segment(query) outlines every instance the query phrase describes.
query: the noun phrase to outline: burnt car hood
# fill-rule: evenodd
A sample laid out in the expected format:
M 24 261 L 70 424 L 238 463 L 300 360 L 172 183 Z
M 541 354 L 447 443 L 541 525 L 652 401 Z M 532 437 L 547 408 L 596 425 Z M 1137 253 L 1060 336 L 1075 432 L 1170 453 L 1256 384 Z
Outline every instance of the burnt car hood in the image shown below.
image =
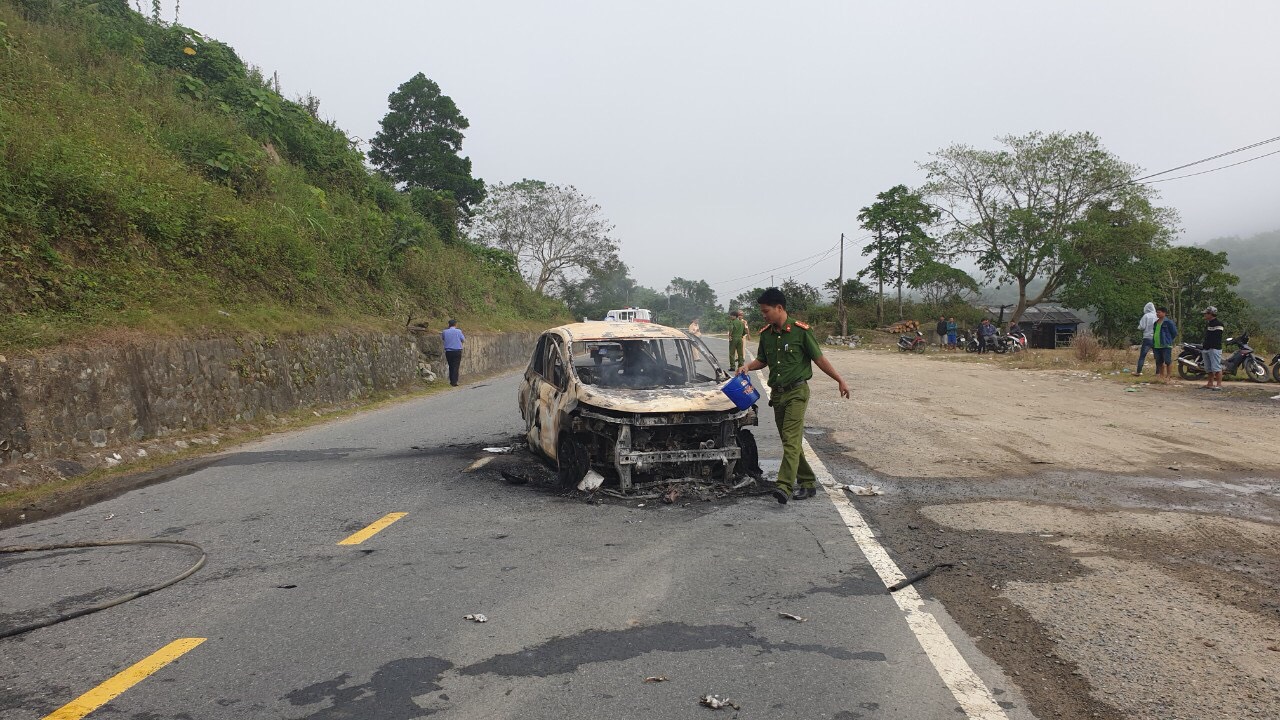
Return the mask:
M 602 388 L 584 385 L 579 396 L 580 402 L 602 409 L 635 413 L 737 412 L 739 408 L 713 383 L 697 386 L 648 389 Z

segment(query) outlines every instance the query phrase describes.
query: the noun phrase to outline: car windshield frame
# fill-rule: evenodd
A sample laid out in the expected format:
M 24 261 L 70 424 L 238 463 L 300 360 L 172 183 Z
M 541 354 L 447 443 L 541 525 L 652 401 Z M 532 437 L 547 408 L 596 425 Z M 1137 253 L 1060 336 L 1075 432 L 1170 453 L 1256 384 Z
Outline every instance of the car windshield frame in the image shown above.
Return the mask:
M 699 339 L 693 337 L 615 336 L 604 338 L 575 338 L 569 349 L 571 370 L 582 384 L 594 388 L 626 390 L 648 390 L 708 387 L 719 381 L 724 373 Z M 622 350 L 621 357 L 593 354 L 589 349 L 594 346 L 619 346 Z M 699 364 L 704 361 L 710 366 L 714 374 L 709 377 L 698 372 Z

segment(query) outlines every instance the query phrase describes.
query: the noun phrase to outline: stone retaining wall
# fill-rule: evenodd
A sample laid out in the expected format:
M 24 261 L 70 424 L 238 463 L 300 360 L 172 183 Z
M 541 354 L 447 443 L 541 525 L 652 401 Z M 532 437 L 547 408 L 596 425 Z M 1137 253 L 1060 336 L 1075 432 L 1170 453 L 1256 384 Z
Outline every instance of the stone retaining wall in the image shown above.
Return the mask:
M 45 463 L 173 435 L 215 431 L 220 427 L 296 410 L 354 400 L 446 376 L 441 338 L 437 332 L 385 333 L 342 331 L 318 335 L 259 338 L 170 339 L 90 349 L 62 349 L 0 360 L 0 472 L 28 463 Z M 466 376 L 514 368 L 526 363 L 537 335 L 533 333 L 469 334 L 461 371 Z

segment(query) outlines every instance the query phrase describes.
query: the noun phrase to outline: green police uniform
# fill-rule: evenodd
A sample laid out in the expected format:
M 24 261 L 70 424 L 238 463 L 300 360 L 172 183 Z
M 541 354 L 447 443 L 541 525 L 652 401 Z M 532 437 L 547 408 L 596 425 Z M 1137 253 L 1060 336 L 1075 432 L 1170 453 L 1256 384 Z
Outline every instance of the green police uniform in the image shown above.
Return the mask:
M 729 360 L 730 372 L 735 371 L 745 363 L 745 355 L 744 338 L 747 329 L 744 321 L 733 316 L 730 321 L 729 328 Z
M 804 457 L 803 448 L 804 417 L 810 395 L 808 381 L 813 377 L 812 362 L 822 357 L 822 351 L 808 325 L 790 319 L 780 332 L 771 325 L 761 329 L 757 358 L 769 367 L 768 385 L 771 391 L 770 404 L 773 408 L 778 431 L 783 443 L 783 458 L 778 474 L 777 487 L 790 495 L 796 482 L 807 488 L 816 486 L 816 475 Z

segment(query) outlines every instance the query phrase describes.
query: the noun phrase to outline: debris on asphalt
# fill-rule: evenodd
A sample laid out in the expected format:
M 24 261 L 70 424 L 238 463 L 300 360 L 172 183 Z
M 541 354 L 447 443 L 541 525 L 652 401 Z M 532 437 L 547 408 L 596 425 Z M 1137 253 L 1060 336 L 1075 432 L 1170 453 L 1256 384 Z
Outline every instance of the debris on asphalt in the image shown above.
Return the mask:
M 112 513 L 111 513 L 104 517 L 104 520 L 110 520 L 114 518 L 116 514 Z
M 730 699 L 721 697 L 717 695 L 709 694 L 700 698 L 699 703 L 712 709 L 721 709 L 728 707 L 737 710 L 741 710 L 741 707 Z
M 800 616 L 785 612 L 780 612 L 777 614 L 781 617 L 790 619 L 799 622 L 806 622 L 806 619 Z
M 488 621 L 488 617 L 483 614 L 476 613 L 474 614 L 469 614 L 464 617 L 465 620 L 469 620 L 478 623 L 484 623 Z
M 500 473 L 503 478 L 509 483 L 515 485 L 523 485 L 529 483 L 529 478 L 506 470 L 501 470 Z
M 595 470 L 589 470 L 577 486 L 578 491 L 590 492 L 600 488 L 604 481 L 604 477 Z
M 657 683 L 669 681 L 666 676 L 651 676 L 645 678 L 644 681 L 646 683 Z
M 503 447 L 488 447 L 484 448 L 485 452 L 496 454 L 508 454 L 514 451 L 515 446 L 507 446 Z
M 901 581 L 888 587 L 888 592 L 896 592 L 932 575 L 937 569 L 951 568 L 955 567 L 953 563 L 941 563 L 932 565 L 916 575 L 908 577 Z
M 847 484 L 836 485 L 838 488 L 859 496 L 876 496 L 882 494 L 880 485 L 870 485 L 866 486 Z
M 673 504 L 680 498 L 681 494 L 678 488 L 672 486 L 662 496 L 662 502 L 666 504 Z

